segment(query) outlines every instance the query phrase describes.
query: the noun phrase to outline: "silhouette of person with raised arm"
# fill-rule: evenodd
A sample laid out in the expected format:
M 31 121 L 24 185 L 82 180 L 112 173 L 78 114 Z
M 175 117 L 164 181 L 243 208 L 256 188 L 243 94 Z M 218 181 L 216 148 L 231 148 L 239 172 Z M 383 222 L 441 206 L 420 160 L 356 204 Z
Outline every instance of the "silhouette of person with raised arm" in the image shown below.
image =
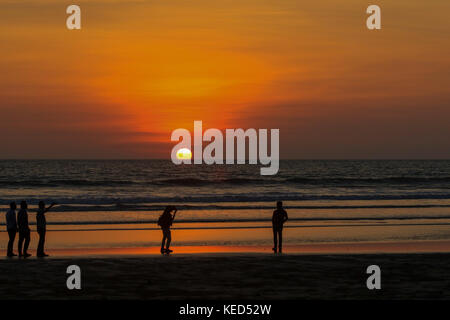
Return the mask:
M 277 204 L 277 208 L 278 209 L 274 210 L 272 219 L 273 233 L 274 246 L 272 250 L 276 253 L 277 253 L 277 243 L 278 245 L 278 252 L 282 254 L 282 235 L 283 227 L 284 223 L 288 220 L 288 216 L 286 211 L 283 208 L 282 201 L 278 201 Z
M 28 220 L 28 213 L 27 211 L 28 207 L 26 201 L 22 201 L 20 206 L 21 208 L 18 213 L 17 217 L 19 236 L 18 247 L 19 257 L 27 258 L 32 255 L 27 252 L 29 246 L 30 240 L 30 230 Z M 23 252 L 22 249 L 22 244 L 23 246 Z
M 44 252 L 45 239 L 46 231 L 46 222 L 45 213 L 49 211 L 56 203 L 52 203 L 49 207 L 45 208 L 45 203 L 42 201 L 40 201 L 38 210 L 36 216 L 37 227 L 37 231 L 39 236 L 39 240 L 37 250 L 37 257 L 46 257 L 49 255 Z
M 12 257 L 17 255 L 13 253 L 13 246 L 17 231 L 16 208 L 17 207 L 15 202 L 11 202 L 10 205 L 10 209 L 7 211 L 6 216 L 6 225 L 9 238 L 7 249 L 7 257 Z
M 174 206 L 167 206 L 164 211 L 162 215 L 160 216 L 158 220 L 158 224 L 161 228 L 163 233 L 163 237 L 161 247 L 161 254 L 165 254 L 164 253 L 168 254 L 172 252 L 174 252 L 173 251 L 169 249 L 171 241 L 171 232 L 170 228 L 172 225 L 173 221 L 174 221 L 177 210 Z M 175 213 L 171 214 L 172 210 Z

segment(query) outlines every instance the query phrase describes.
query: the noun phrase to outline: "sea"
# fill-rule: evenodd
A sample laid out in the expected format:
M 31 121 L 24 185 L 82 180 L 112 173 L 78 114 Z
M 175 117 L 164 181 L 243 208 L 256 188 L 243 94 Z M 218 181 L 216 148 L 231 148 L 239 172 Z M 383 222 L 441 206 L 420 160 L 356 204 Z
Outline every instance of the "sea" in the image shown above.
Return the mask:
M 286 242 L 292 244 L 321 242 L 431 240 L 450 239 L 450 160 L 281 160 L 278 175 L 262 177 L 259 165 L 176 165 L 166 160 L 1 160 L 0 165 L 0 210 L 6 211 L 11 200 L 19 203 L 23 200 L 28 202 L 31 228 L 35 227 L 34 215 L 39 201 L 58 204 L 47 216 L 48 230 L 61 233 L 103 231 L 114 232 L 127 231 L 127 236 L 107 236 L 104 240 L 92 239 L 66 242 L 61 246 L 122 246 L 157 245 L 159 234 L 156 220 L 166 205 L 175 205 L 178 210 L 173 229 L 179 231 L 178 245 L 269 244 L 271 240 L 271 217 L 277 201 L 282 201 L 289 217 L 286 227 Z M 4 215 L 0 220 L 1 231 L 6 232 Z M 147 241 L 145 235 L 150 232 L 158 232 Z

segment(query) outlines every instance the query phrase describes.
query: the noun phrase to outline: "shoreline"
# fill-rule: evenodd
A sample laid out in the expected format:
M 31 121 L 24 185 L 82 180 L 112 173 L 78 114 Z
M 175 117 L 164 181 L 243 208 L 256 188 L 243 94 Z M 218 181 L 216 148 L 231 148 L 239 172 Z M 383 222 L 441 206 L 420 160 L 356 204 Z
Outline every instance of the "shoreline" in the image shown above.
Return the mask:
M 357 255 L 362 254 L 411 254 L 434 253 L 450 253 L 450 240 L 411 240 L 409 241 L 348 242 L 334 243 L 321 243 L 299 244 L 294 245 L 288 244 L 283 247 L 283 255 L 346 255 L 353 254 Z M 131 247 L 93 248 L 48 248 L 47 253 L 51 255 L 44 259 L 65 258 L 81 259 L 84 257 L 88 259 L 99 257 L 103 258 L 130 257 L 161 256 L 160 247 L 153 246 L 149 247 Z M 218 245 L 178 246 L 175 245 L 171 247 L 174 251 L 170 256 L 209 255 L 252 255 L 259 254 L 274 255 L 270 246 L 252 245 Z M 29 251 L 33 255 L 25 260 L 37 259 L 34 250 Z M 19 260 L 18 257 L 11 258 L 3 257 L 0 260 Z

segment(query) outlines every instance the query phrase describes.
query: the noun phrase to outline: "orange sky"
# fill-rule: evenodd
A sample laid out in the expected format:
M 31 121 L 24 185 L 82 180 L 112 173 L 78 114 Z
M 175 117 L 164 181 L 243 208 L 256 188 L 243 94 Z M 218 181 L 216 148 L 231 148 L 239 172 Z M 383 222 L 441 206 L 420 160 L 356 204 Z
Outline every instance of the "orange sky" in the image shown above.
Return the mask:
M 365 26 L 367 1 L 240 0 L 158 0 L 148 1 L 104 0 L 76 1 L 82 11 L 82 31 L 66 30 L 66 7 L 74 2 L 55 0 L 0 0 L 0 124 L 2 128 L 0 139 L 1 158 L 170 158 L 170 133 L 178 127 L 192 129 L 194 120 L 203 120 L 203 128 L 280 128 L 282 158 L 450 158 L 450 40 L 450 2 L 446 0 L 422 1 L 416 0 L 374 1 L 382 8 L 382 31 L 368 31 Z

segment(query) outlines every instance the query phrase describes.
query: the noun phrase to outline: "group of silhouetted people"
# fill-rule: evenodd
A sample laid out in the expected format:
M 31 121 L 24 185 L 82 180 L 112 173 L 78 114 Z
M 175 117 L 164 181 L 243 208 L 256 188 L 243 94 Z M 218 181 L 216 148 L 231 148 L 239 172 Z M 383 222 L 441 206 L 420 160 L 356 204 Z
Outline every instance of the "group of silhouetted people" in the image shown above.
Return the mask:
M 30 240 L 30 230 L 28 220 L 28 206 L 26 201 L 21 201 L 20 208 L 16 216 L 16 209 L 17 207 L 15 202 L 10 202 L 10 208 L 6 214 L 6 225 L 9 238 L 7 249 L 7 256 L 12 257 L 17 256 L 13 251 L 14 242 L 17 233 L 19 233 L 18 250 L 18 256 L 26 258 L 32 255 L 28 253 Z M 157 223 L 161 228 L 163 236 L 160 250 L 161 254 L 169 254 L 174 251 L 170 250 L 171 238 L 171 227 L 175 218 L 177 210 L 175 206 L 167 206 L 162 214 L 159 218 Z M 282 237 L 283 225 L 288 219 L 287 213 L 283 208 L 282 202 L 278 200 L 276 210 L 274 210 L 272 218 L 273 236 L 274 246 L 272 250 L 276 253 L 282 253 Z M 37 257 L 44 257 L 48 256 L 44 250 L 46 231 L 46 222 L 45 213 L 49 211 L 56 203 L 52 203 L 50 206 L 46 207 L 44 202 L 40 200 L 36 216 L 36 225 L 39 238 L 37 249 Z
M 161 227 L 163 235 L 160 252 L 163 254 L 169 254 L 174 251 L 170 250 L 171 236 L 171 227 L 175 218 L 177 210 L 175 206 L 167 206 L 162 214 L 159 218 L 157 224 Z M 283 227 L 284 223 L 288 220 L 287 212 L 283 208 L 282 201 L 278 201 L 276 210 L 274 210 L 272 218 L 273 237 L 274 245 L 272 249 L 275 253 L 282 253 L 282 235 Z
M 32 255 L 28 253 L 28 249 L 30 241 L 30 230 L 28 220 L 28 206 L 26 201 L 22 201 L 20 205 L 20 209 L 16 215 L 17 206 L 15 202 L 10 202 L 10 208 L 6 214 L 6 225 L 9 238 L 7 249 L 7 256 L 12 257 L 17 256 L 13 251 L 14 242 L 17 233 L 19 233 L 18 250 L 19 257 L 27 258 Z M 49 211 L 56 203 L 52 203 L 50 206 L 46 207 L 44 202 L 40 200 L 36 216 L 36 220 L 37 232 L 39 236 L 39 240 L 37 248 L 37 257 L 44 257 L 48 256 L 44 250 L 46 230 L 46 222 L 45 213 Z

